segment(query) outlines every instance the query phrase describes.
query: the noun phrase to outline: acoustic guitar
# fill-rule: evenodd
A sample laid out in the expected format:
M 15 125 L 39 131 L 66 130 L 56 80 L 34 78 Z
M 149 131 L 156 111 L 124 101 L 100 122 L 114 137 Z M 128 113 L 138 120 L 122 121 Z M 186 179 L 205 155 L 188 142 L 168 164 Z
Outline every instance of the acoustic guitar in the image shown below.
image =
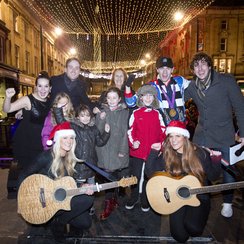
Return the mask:
M 146 193 L 150 204 L 154 211 L 163 215 L 165 215 L 173 213 L 182 207 L 186 205 L 193 206 L 199 206 L 200 202 L 196 196 L 198 194 L 208 193 L 241 188 L 244 187 L 244 181 L 229 183 L 207 186 L 202 186 L 198 179 L 194 176 L 190 175 L 185 176 L 181 178 L 173 178 L 166 173 L 161 172 L 157 172 L 152 178 L 150 178 L 146 186 Z
M 25 179 L 20 186 L 17 197 L 18 211 L 26 221 L 32 224 L 41 224 L 45 223 L 52 218 L 55 213 L 59 210 L 71 210 L 70 204 L 72 197 L 81 194 L 85 194 L 86 190 L 91 189 L 95 192 L 103 191 L 104 190 L 119 187 L 126 187 L 137 183 L 137 178 L 135 177 L 123 178 L 119 181 L 93 185 L 87 187 L 83 187 L 77 188 L 75 180 L 71 177 L 67 176 L 57 180 L 53 180 L 48 177 L 44 175 L 38 174 L 33 174 Z

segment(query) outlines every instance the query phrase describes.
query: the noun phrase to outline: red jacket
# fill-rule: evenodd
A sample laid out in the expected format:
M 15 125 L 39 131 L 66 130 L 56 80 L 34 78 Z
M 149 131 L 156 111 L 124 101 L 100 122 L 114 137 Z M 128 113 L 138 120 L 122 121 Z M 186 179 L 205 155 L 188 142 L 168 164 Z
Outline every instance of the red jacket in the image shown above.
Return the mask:
M 146 160 L 149 154 L 151 149 L 151 145 L 154 143 L 160 142 L 162 143 L 165 138 L 165 128 L 163 120 L 161 114 L 157 110 L 150 108 L 142 107 L 134 110 L 130 118 L 129 123 L 130 129 L 128 130 L 128 134 L 130 150 L 130 156 L 140 158 Z M 133 149 L 133 142 L 138 140 L 141 143 L 138 149 Z

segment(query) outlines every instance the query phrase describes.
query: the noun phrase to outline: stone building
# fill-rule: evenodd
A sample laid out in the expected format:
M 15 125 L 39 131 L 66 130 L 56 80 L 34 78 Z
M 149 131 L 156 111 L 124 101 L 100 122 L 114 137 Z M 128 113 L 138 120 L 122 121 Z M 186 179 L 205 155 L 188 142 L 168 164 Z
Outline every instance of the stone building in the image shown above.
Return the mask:
M 186 77 L 191 77 L 192 74 L 189 65 L 194 54 L 201 51 L 208 53 L 212 57 L 215 69 L 220 72 L 224 72 L 233 74 L 237 80 L 244 80 L 244 3 L 243 6 L 229 7 L 220 7 L 214 6 L 208 8 L 195 18 L 180 28 L 168 34 L 164 40 L 159 44 L 162 55 L 170 56 L 173 60 L 175 64 L 176 70 L 175 72 Z

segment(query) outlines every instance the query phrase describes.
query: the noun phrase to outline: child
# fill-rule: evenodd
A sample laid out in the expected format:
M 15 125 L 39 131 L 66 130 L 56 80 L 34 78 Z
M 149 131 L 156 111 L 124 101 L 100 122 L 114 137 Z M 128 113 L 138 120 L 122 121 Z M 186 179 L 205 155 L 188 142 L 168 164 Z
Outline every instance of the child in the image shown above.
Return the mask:
M 139 184 L 131 187 L 131 196 L 125 207 L 127 209 L 133 209 L 135 205 L 141 201 L 141 208 L 144 213 L 150 210 L 146 195 L 145 188 L 147 182 L 144 178 L 144 164 L 150 152 L 151 146 L 153 143 L 160 142 L 162 143 L 165 137 L 164 131 L 165 129 L 164 123 L 161 115 L 157 109 L 159 108 L 159 105 L 157 97 L 157 92 L 154 86 L 150 85 L 144 85 L 139 89 L 137 95 L 138 95 L 137 106 L 140 108 L 134 110 L 130 118 L 129 123 L 130 128 L 128 132 L 130 151 L 130 162 L 129 166 L 131 174 L 137 177 L 138 180 L 141 179 Z
M 96 146 L 100 147 L 105 145 L 109 138 L 110 126 L 106 123 L 104 126 L 103 134 L 99 131 L 95 124 L 95 119 L 90 109 L 87 105 L 80 105 L 76 110 L 75 118 L 70 121 L 71 128 L 75 131 L 76 135 L 76 144 L 75 153 L 76 157 L 88 163 L 96 165 L 97 163 L 97 157 L 95 147 Z M 89 184 L 95 184 L 95 172 L 83 163 L 77 163 L 75 167 L 76 172 L 75 172 L 74 176 L 79 186 L 86 182 Z M 57 122 L 61 123 L 65 120 L 61 110 L 60 109 L 56 111 Z M 94 206 L 90 210 L 90 215 L 94 215 Z
M 107 90 L 106 96 L 107 104 L 103 104 L 100 115 L 100 117 L 97 113 L 96 119 L 96 123 L 100 131 L 104 131 L 104 125 L 106 122 L 110 125 L 111 131 L 110 137 L 106 145 L 102 147 L 97 147 L 96 149 L 98 157 L 98 166 L 104 170 L 110 173 L 116 174 L 119 179 L 126 175 L 126 169 L 128 168 L 129 158 L 129 153 L 127 133 L 128 127 L 128 116 L 129 112 L 124 103 L 121 103 L 121 91 L 116 87 L 112 87 Z M 115 190 L 106 190 L 105 193 L 105 207 L 103 212 L 101 213 L 100 218 L 102 220 L 108 218 L 111 213 L 118 205 L 116 198 Z
M 63 112 L 63 114 L 66 120 L 69 121 L 74 117 L 74 111 L 72 103 L 70 98 L 66 93 L 62 92 L 58 94 L 57 95 L 53 102 L 52 107 L 47 116 L 45 120 L 43 128 L 41 133 L 43 149 L 46 150 L 50 149 L 50 146 L 47 145 L 47 141 L 53 128 L 57 124 L 54 111 L 55 108 L 62 108 Z

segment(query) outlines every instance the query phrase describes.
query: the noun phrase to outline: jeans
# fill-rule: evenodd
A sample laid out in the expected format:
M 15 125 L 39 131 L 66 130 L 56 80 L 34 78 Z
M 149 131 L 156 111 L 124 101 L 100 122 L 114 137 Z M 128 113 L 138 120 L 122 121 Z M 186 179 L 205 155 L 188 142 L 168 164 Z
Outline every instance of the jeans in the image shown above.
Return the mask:
M 235 178 L 235 173 L 233 169 L 233 166 L 226 166 L 222 165 L 223 173 L 223 183 L 231 183 L 236 181 Z M 226 203 L 232 203 L 234 190 L 226 190 L 228 191 L 223 191 L 223 202 Z M 230 161 L 229 148 L 230 147 L 224 147 L 222 148 L 215 148 L 212 150 L 216 150 L 221 152 L 222 154 L 222 158 L 228 162 Z

